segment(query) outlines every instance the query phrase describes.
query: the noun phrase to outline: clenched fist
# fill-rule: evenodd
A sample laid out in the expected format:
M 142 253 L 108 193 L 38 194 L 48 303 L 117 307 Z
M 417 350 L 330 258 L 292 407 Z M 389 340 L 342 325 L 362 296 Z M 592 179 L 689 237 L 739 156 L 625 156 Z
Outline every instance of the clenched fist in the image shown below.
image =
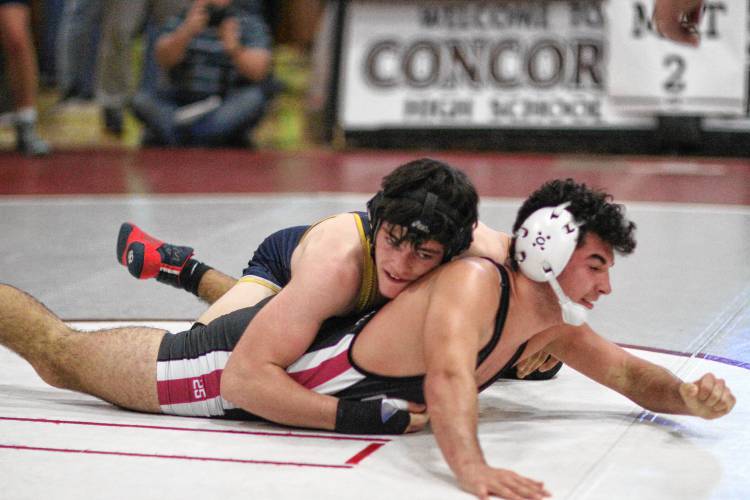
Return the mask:
M 731 411 L 735 404 L 736 400 L 730 389 L 726 385 L 724 380 L 717 378 L 709 372 L 693 383 L 682 383 L 679 388 L 679 392 L 687 408 L 691 415 L 698 416 L 707 419 L 714 419 L 726 415 Z

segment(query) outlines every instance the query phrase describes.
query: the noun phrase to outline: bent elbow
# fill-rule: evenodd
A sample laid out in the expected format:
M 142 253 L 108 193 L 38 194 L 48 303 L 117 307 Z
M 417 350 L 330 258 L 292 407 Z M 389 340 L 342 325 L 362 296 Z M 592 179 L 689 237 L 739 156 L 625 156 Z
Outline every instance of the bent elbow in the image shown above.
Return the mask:
M 237 406 L 244 408 L 247 406 L 247 399 L 246 395 L 253 392 L 253 377 L 249 376 L 252 372 L 247 365 L 232 363 L 230 358 L 222 373 L 220 383 L 220 393 L 222 398 Z
M 266 404 L 267 399 L 274 393 L 275 382 L 266 365 L 253 363 L 245 360 L 241 363 L 231 363 L 231 357 L 222 374 L 220 382 L 220 391 L 221 397 L 230 403 L 248 412 L 261 416 Z
M 231 403 L 236 405 L 238 404 L 237 397 L 237 389 L 239 386 L 238 378 L 235 370 L 233 370 L 229 367 L 226 367 L 221 374 L 220 383 L 220 394 L 222 398 Z

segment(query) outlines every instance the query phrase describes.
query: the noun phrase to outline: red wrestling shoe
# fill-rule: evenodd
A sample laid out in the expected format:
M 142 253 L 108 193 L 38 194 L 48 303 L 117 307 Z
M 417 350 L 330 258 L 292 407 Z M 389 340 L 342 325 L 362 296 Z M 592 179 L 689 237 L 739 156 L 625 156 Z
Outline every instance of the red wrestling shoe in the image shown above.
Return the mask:
M 133 224 L 125 222 L 121 226 L 119 232 L 116 251 L 118 261 L 129 270 L 130 274 L 139 279 L 155 278 L 160 282 L 172 285 L 178 288 L 182 288 L 179 280 L 180 274 L 193 253 L 193 247 L 171 245 L 152 237 Z

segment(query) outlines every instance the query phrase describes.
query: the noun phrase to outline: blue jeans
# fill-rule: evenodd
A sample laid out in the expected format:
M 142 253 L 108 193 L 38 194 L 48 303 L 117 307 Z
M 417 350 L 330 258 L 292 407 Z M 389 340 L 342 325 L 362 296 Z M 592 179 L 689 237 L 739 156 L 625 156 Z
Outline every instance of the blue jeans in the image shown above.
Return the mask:
M 180 125 L 175 120 L 175 113 L 184 103 L 179 102 L 174 91 L 158 90 L 154 92 L 143 90 L 136 94 L 132 102 L 132 107 L 135 114 L 143 123 L 149 133 L 156 137 L 156 142 L 169 146 L 221 146 L 235 143 L 239 136 L 248 132 L 257 122 L 265 110 L 269 98 L 260 85 L 252 85 L 238 88 L 231 91 L 225 96 L 220 106 L 212 111 L 188 124 Z

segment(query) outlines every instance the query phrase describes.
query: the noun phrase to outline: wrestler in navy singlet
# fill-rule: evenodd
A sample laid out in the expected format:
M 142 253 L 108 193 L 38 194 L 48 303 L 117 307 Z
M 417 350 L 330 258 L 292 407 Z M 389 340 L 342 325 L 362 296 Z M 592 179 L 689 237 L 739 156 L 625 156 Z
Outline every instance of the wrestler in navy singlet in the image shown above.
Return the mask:
M 268 236 L 258 247 L 248 265 L 243 271 L 240 282 L 253 282 L 266 287 L 276 293 L 291 280 L 291 264 L 292 254 L 302 239 L 309 230 L 322 221 L 309 226 L 298 226 L 282 229 Z M 374 307 L 377 296 L 377 288 L 375 266 L 371 255 L 372 243 L 372 235 L 368 215 L 364 212 L 352 212 L 357 225 L 365 261 L 357 303 L 353 312 L 358 313 L 367 311 Z
M 269 300 L 270 296 L 253 307 L 241 309 L 216 319 L 207 326 L 197 324 L 192 330 L 173 335 L 166 334 L 160 347 L 157 364 L 157 386 L 160 405 L 163 413 L 191 416 L 220 416 L 232 418 L 247 418 L 252 416 L 220 397 L 221 374 L 232 350 L 255 315 Z M 316 338 L 305 354 L 287 369 L 287 373 L 301 385 L 316 392 L 347 399 L 362 400 L 382 397 L 397 398 L 417 402 L 424 402 L 423 386 L 424 376 L 402 377 L 388 377 L 370 373 L 355 364 L 351 355 L 355 338 L 377 311 L 371 311 L 363 316 L 329 319 L 322 326 Z M 496 347 L 501 337 L 510 301 L 508 274 L 503 266 L 497 266 L 501 274 L 503 291 L 495 322 L 495 330 L 491 339 L 478 353 L 477 366 L 483 362 Z M 523 352 L 525 342 L 518 349 L 504 367 L 482 386 L 482 390 L 507 373 Z

